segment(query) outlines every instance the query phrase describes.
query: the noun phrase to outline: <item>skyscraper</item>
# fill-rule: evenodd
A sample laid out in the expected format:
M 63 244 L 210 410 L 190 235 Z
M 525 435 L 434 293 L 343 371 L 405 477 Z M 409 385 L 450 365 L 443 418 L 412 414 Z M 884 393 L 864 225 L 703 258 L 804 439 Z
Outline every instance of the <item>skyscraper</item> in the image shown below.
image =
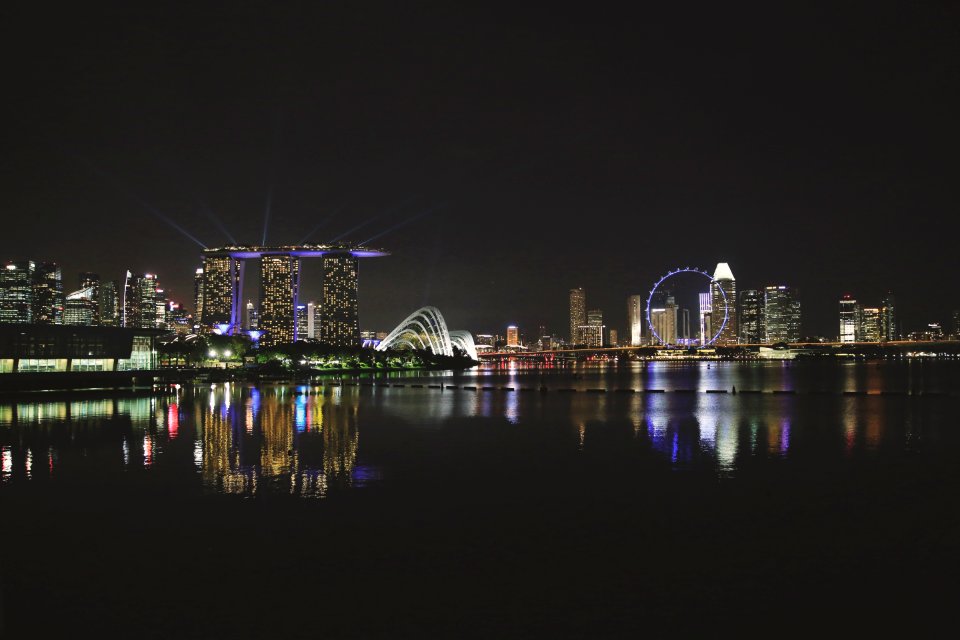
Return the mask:
M 323 297 L 321 307 L 320 338 L 323 343 L 336 346 L 360 346 L 360 338 L 358 304 L 358 258 L 351 254 L 335 254 L 323 257 L 324 278 L 323 283 Z
M 839 303 L 839 342 L 855 342 L 857 338 L 858 320 L 858 308 L 857 301 L 849 294 L 844 294 Z
M 85 326 L 91 326 L 95 324 L 95 311 L 98 306 L 98 301 L 95 288 L 91 286 L 69 293 L 65 298 L 64 319 L 64 324 L 68 325 Z
M 712 313 L 715 333 L 722 324 L 720 333 L 716 340 L 717 345 L 727 345 L 736 344 L 738 336 L 736 305 L 737 296 L 735 278 L 728 264 L 720 262 L 717 266 L 713 276 L 714 282 L 711 283 Z M 723 323 L 726 316 L 726 324 Z
M 603 314 L 601 309 L 592 309 L 587 312 L 587 321 L 585 326 L 581 332 L 581 344 L 585 344 L 592 347 L 602 347 L 604 342 L 604 333 Z
M 643 328 L 643 299 L 641 295 L 630 295 L 627 300 L 628 324 L 630 339 L 630 346 L 641 346 L 642 342 Z
M 244 328 L 248 330 L 257 330 L 259 327 L 259 315 L 257 307 L 252 301 L 248 300 L 245 306 Z
M 700 345 L 708 345 L 714 337 L 712 322 L 712 296 L 710 292 L 698 294 L 699 302 Z
M 203 279 L 202 290 L 202 306 L 201 325 L 208 327 L 220 325 L 229 325 L 229 331 L 240 325 L 239 298 L 242 276 L 242 261 L 233 259 L 229 256 L 205 255 L 203 259 L 202 275 Z
M 30 260 L 7 262 L 0 274 L 0 323 L 6 323 L 27 324 L 33 322 L 33 292 L 36 264 Z
M 152 274 L 134 274 L 127 270 L 124 288 L 123 309 L 123 326 L 135 328 L 158 328 L 158 308 L 157 277 Z
M 296 307 L 296 341 L 305 341 L 308 337 L 308 330 L 309 326 L 308 317 L 308 306 L 304 304 L 298 304 Z
M 259 323 L 259 329 L 268 333 L 260 340 L 262 344 L 267 345 L 293 343 L 296 337 L 296 317 L 295 308 L 298 301 L 300 269 L 300 259 L 289 255 L 264 255 L 261 264 L 261 297 Z M 207 300 L 203 302 L 206 308 Z
M 506 342 L 507 346 L 520 346 L 519 332 L 518 327 L 514 325 L 507 326 L 506 335 Z
M 63 313 L 64 303 L 61 268 L 57 263 L 43 262 L 37 264 L 34 274 L 33 301 L 33 324 L 63 324 Z
M 79 275 L 79 290 L 92 289 L 92 325 L 101 325 L 100 310 L 100 290 L 101 284 L 99 275 L 91 272 L 81 272 Z M 65 324 L 68 324 L 65 319 Z
M 587 325 L 586 318 L 585 293 L 582 288 L 570 289 L 569 303 L 570 325 L 570 344 L 580 344 L 580 327 Z
M 121 309 L 119 299 L 119 282 L 115 280 L 102 281 L 100 287 L 98 304 L 99 308 L 100 324 L 104 326 L 120 326 L 121 322 Z
M 866 342 L 880 342 L 882 335 L 882 313 L 880 308 L 862 308 L 860 315 L 859 340 Z
M 316 323 L 317 313 L 316 303 L 312 301 L 307 303 L 307 337 L 312 340 L 317 339 Z
M 764 307 L 763 316 L 765 324 L 765 336 L 763 341 L 769 344 L 782 343 L 794 343 L 799 342 L 801 329 L 801 306 L 798 289 L 782 285 L 766 286 L 764 293 Z
M 745 344 L 758 344 L 764 342 L 766 333 L 764 316 L 765 296 L 760 290 L 750 289 L 739 292 L 739 325 L 740 343 Z
M 195 303 L 194 324 L 198 326 L 202 325 L 203 309 L 203 299 L 204 293 L 203 288 L 204 270 L 202 266 L 195 269 L 194 284 L 194 299 Z
M 895 298 L 893 294 L 888 292 L 882 301 L 880 309 L 881 317 L 881 338 L 887 340 L 897 340 L 899 336 L 896 323 L 896 309 Z

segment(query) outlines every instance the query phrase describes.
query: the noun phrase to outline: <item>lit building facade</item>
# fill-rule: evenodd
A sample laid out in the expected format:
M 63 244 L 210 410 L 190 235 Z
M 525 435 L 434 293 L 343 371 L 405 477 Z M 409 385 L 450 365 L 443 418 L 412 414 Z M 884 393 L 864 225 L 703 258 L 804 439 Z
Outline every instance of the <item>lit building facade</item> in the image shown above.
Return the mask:
M 855 342 L 857 339 L 858 317 L 858 306 L 857 301 L 848 294 L 844 294 L 839 303 L 839 342 Z
M 326 344 L 336 346 L 360 346 L 358 302 L 358 258 L 350 254 L 337 254 L 323 257 L 323 296 L 321 304 L 320 341 Z
M 195 311 L 194 316 L 194 323 L 199 326 L 202 323 L 204 291 L 203 289 L 204 271 L 203 267 L 200 267 L 195 270 L 194 283 L 194 307 Z
M 580 327 L 587 325 L 585 301 L 585 293 L 582 288 L 570 289 L 569 296 L 570 336 L 570 344 L 580 344 Z
M 298 304 L 296 307 L 296 341 L 304 341 L 309 337 L 308 332 L 309 325 L 308 318 L 308 306 L 304 304 Z
M 200 317 L 200 325 L 207 327 L 214 327 L 220 325 L 229 325 L 230 329 L 240 325 L 239 301 L 242 282 L 242 261 L 236 260 L 229 256 L 204 256 L 202 271 L 202 311 Z
M 121 311 L 119 293 L 120 289 L 118 281 L 114 280 L 109 280 L 100 283 L 98 306 L 99 306 L 99 321 L 102 326 L 121 326 Z
M 92 289 L 92 295 L 93 325 L 98 326 L 102 324 L 100 316 L 100 293 L 101 283 L 99 274 L 90 272 L 81 272 L 79 275 L 79 290 Z M 66 300 L 65 302 L 65 315 L 66 313 Z M 65 318 L 65 324 L 68 324 Z
M 257 330 L 259 326 L 259 314 L 257 306 L 252 301 L 248 301 L 245 306 L 245 314 L 243 327 L 247 330 Z
M 93 326 L 97 324 L 96 319 L 96 310 L 98 306 L 96 291 L 94 287 L 88 287 L 73 292 L 67 295 L 65 299 L 64 312 L 64 324 L 75 326 Z
M 292 343 L 296 337 L 296 308 L 299 290 L 300 259 L 289 255 L 271 255 L 261 257 L 261 299 L 258 326 L 261 331 L 267 332 L 261 340 L 261 344 L 268 345 Z
M 766 333 L 764 316 L 765 300 L 765 293 L 755 289 L 750 289 L 739 292 L 739 320 L 738 318 L 740 340 L 741 344 L 758 344 L 764 342 Z
M 736 306 L 737 294 L 735 278 L 727 262 L 717 264 L 711 285 L 711 296 L 713 321 L 716 327 L 714 331 L 719 330 L 719 335 L 716 340 L 715 344 L 722 345 L 729 345 L 736 344 L 738 339 L 738 332 Z M 726 324 L 723 323 L 726 316 Z
M 627 316 L 630 342 L 630 346 L 642 346 L 643 326 L 644 321 L 643 316 L 643 297 L 640 295 L 630 295 L 627 300 Z
M 317 339 L 316 323 L 317 315 L 317 310 L 315 302 L 307 302 L 307 338 L 313 340 Z
M 519 346 L 520 344 L 519 332 L 518 327 L 514 325 L 509 325 L 506 330 L 506 346 Z
M 63 324 L 64 302 L 61 267 L 55 263 L 37 263 L 34 275 L 33 298 L 33 324 Z
M 261 338 L 261 343 L 267 345 L 294 341 L 298 335 L 296 306 L 298 301 L 301 272 L 301 260 L 305 258 L 321 258 L 323 266 L 323 298 L 319 322 L 314 312 L 314 337 L 336 346 L 360 346 L 358 308 L 358 259 L 390 255 L 384 251 L 347 244 L 310 244 L 273 246 L 231 245 L 226 247 L 205 249 L 203 253 L 202 286 L 198 288 L 197 304 L 203 324 L 223 330 L 233 333 L 244 327 L 272 333 Z M 260 260 L 260 309 L 246 308 L 246 317 L 241 302 L 243 295 L 244 265 L 246 260 Z M 305 326 L 308 334 L 311 315 L 308 309 Z
M 158 294 L 157 277 L 152 274 L 134 274 L 127 270 L 124 288 L 123 309 L 123 326 L 129 328 L 158 329 Z
M 880 309 L 881 317 L 881 338 L 890 341 L 899 339 L 899 332 L 897 329 L 896 303 L 894 294 L 888 292 L 882 301 Z
M 765 336 L 763 341 L 769 344 L 782 343 L 794 343 L 799 342 L 801 329 L 801 306 L 798 289 L 782 285 L 775 286 L 767 286 L 764 291 L 764 306 Z
M 879 342 L 883 336 L 882 329 L 882 313 L 880 308 L 872 307 L 861 308 L 859 320 L 859 340 L 866 342 Z
M 714 335 L 712 324 L 712 294 L 709 292 L 698 294 L 699 304 L 699 319 L 700 341 L 700 345 L 706 345 L 713 339 Z
M 33 288 L 36 265 L 33 261 L 27 260 L 6 262 L 0 274 L 0 324 L 28 324 L 33 322 Z

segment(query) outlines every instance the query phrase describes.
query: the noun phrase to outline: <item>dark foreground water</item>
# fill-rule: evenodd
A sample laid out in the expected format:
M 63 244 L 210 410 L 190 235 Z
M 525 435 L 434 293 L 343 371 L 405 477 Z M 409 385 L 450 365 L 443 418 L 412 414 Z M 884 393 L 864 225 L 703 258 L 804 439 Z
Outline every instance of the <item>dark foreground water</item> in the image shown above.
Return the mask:
M 691 363 L 478 372 L 360 380 L 358 385 L 201 385 L 158 396 L 75 394 L 0 401 L 0 588 L 4 637 L 352 637 L 492 637 L 783 636 L 896 633 L 925 636 L 943 622 L 952 627 L 960 565 L 960 363 L 934 362 Z

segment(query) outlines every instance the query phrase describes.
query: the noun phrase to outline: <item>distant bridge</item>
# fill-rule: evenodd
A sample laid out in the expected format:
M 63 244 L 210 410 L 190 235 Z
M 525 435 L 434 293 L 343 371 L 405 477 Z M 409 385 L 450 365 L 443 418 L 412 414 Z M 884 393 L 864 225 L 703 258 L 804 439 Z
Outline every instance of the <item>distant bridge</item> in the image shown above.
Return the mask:
M 512 359 L 521 360 L 542 360 L 583 358 L 592 356 L 619 355 L 655 356 L 660 352 L 668 351 L 679 356 L 690 353 L 706 356 L 712 352 L 721 355 L 735 355 L 740 351 L 757 351 L 761 348 L 771 348 L 772 344 L 760 343 L 748 344 L 724 345 L 696 348 L 656 346 L 598 347 L 579 347 L 550 350 L 501 351 L 482 351 L 478 354 L 481 361 Z M 786 349 L 814 354 L 819 353 L 889 355 L 922 352 L 960 354 L 960 340 L 939 340 L 933 341 L 842 342 L 813 342 L 789 343 Z

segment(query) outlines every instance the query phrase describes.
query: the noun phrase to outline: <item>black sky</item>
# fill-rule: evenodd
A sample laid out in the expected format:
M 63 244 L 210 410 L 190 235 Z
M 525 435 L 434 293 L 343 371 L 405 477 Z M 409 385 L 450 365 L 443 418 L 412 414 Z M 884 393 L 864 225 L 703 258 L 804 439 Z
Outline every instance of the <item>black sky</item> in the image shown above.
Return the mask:
M 835 335 L 836 298 L 845 291 L 873 304 L 888 287 L 898 295 L 907 326 L 941 319 L 960 303 L 956 278 L 960 77 L 960 11 L 955 4 L 761 4 L 734 8 L 723 2 L 667 10 L 581 3 L 575 6 L 437 2 L 321 2 L 277 8 L 248 1 L 202 10 L 99 8 L 90 4 L 74 14 L 4 8 L 5 79 L 1 257 L 60 261 L 69 290 L 82 269 L 118 278 L 124 269 L 155 272 L 174 297 L 189 302 L 199 248 L 149 211 L 161 212 L 211 247 L 228 241 L 206 210 L 210 210 L 239 241 L 260 242 L 268 193 L 273 195 L 267 242 L 296 242 L 330 215 L 312 240 L 328 240 L 378 215 L 346 238 L 358 241 L 431 210 L 375 241 L 395 255 L 361 264 L 361 325 L 386 331 L 420 304 L 437 304 L 453 326 L 484 332 L 544 323 L 565 334 L 568 288 L 585 286 L 588 307 L 603 307 L 608 325 L 625 328 L 625 297 L 646 291 L 657 277 L 672 267 L 730 262 L 741 288 L 777 283 L 801 287 L 806 333 Z M 310 266 L 304 297 L 318 293 L 318 269 Z

